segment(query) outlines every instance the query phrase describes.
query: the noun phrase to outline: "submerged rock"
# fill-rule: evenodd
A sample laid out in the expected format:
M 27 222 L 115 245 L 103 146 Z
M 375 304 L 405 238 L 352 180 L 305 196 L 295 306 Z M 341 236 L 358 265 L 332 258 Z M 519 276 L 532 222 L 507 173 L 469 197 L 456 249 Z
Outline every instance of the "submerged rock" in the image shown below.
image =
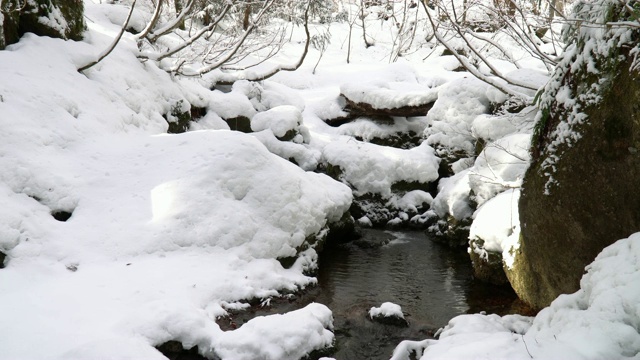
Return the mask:
M 532 163 L 525 176 L 520 204 L 520 218 L 522 232 L 513 270 L 508 272 L 509 280 L 521 299 L 538 308 L 546 306 L 559 295 L 577 291 L 585 268 L 603 248 L 637 230 L 640 223 L 640 194 L 637 190 L 637 181 L 640 177 L 640 89 L 640 68 L 634 55 L 639 50 L 640 28 L 591 30 L 583 27 L 575 29 L 576 36 L 544 92 L 541 100 L 536 131 L 533 142 Z M 608 2 L 604 4 L 581 4 L 578 15 L 597 23 L 602 21 L 598 16 L 608 18 L 603 21 L 625 21 L 633 17 L 623 3 Z M 594 6 L 607 7 L 606 12 Z

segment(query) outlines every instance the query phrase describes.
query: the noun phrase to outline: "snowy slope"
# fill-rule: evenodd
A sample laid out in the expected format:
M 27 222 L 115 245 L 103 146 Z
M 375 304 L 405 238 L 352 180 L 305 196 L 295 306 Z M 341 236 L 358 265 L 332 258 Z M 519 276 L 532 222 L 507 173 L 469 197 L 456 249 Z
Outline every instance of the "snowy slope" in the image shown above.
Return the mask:
M 187 348 L 197 344 L 201 353 L 235 359 L 250 359 L 263 353 L 266 359 L 297 359 L 314 349 L 329 346 L 333 341 L 331 312 L 319 303 L 290 314 L 255 320 L 235 331 L 223 333 L 213 320 L 230 309 L 241 308 L 240 300 L 268 297 L 316 283 L 302 272 L 317 263 L 314 249 L 305 250 L 306 244 L 349 209 L 352 190 L 324 175 L 307 172 L 268 151 L 255 137 L 226 130 L 206 130 L 167 136 L 164 117 L 180 100 L 224 113 L 219 96 L 194 80 L 176 80 L 150 63 L 140 63 L 131 51 L 136 45 L 126 37 L 113 54 L 84 75 L 75 69 L 107 45 L 117 27 L 110 23 L 104 7 L 88 5 L 87 13 L 91 20 L 85 41 L 76 43 L 27 35 L 17 44 L 0 53 L 0 134 L 0 167 L 6 170 L 0 173 L 0 250 L 7 255 L 6 268 L 0 270 L 0 307 L 11 310 L 0 313 L 0 352 L 8 359 L 101 358 L 164 358 L 153 347 L 171 339 L 181 341 Z M 301 256 L 291 269 L 284 269 L 275 258 L 294 256 Z M 71 213 L 67 221 L 54 220 L 53 212 Z M 232 113 L 233 102 L 226 103 Z M 225 127 L 213 121 L 213 127 Z M 249 342 L 255 351 L 247 351 Z

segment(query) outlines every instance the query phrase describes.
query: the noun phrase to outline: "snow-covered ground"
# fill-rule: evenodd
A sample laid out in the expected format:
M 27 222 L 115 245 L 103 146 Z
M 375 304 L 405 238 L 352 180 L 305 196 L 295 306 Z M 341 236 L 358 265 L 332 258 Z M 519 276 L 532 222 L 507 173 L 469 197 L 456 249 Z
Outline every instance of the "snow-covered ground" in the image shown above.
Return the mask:
M 197 79 L 172 77 L 151 61 L 139 62 L 134 37 L 127 33 L 111 55 L 83 75 L 75 70 L 109 45 L 127 11 L 125 6 L 85 2 L 88 28 L 83 41 L 70 42 L 27 34 L 0 54 L 0 251 L 8 256 L 0 273 L 0 358 L 12 359 L 164 359 L 154 347 L 174 339 L 187 348 L 197 346 L 202 355 L 227 359 L 296 359 L 332 345 L 332 312 L 324 305 L 314 304 L 290 313 L 257 318 L 232 331 L 222 331 L 214 320 L 230 311 L 246 308 L 248 299 L 266 299 L 316 284 L 307 271 L 318 265 L 314 245 L 325 236 L 329 225 L 348 211 L 354 195 L 375 194 L 403 212 L 417 212 L 419 205 L 430 204 L 439 217 L 474 218 L 471 234 L 484 238 L 487 249 L 508 254 L 518 236 L 513 207 L 526 164 L 534 109 L 517 114 L 488 115 L 489 108 L 507 97 L 464 72 L 453 72 L 459 63 L 451 56 L 436 56 L 443 50 L 425 42 L 392 63 L 390 53 L 400 39 L 396 28 L 370 14 L 368 36 L 376 45 L 365 47 L 358 29 L 354 29 L 350 63 L 345 62 L 349 23 L 331 24 L 332 41 L 315 70 L 319 51 L 311 49 L 308 61 L 296 72 L 283 72 L 264 82 L 237 81 L 229 92 L 208 89 L 216 73 Z M 578 293 L 560 298 L 535 318 L 471 315 L 454 319 L 436 342 L 403 343 L 395 356 L 402 359 L 404 349 L 427 347 L 424 357 L 491 356 L 506 358 L 564 356 L 602 358 L 637 355 L 639 347 L 637 309 L 638 256 L 637 235 L 613 245 L 591 266 Z M 381 109 L 437 100 L 426 117 L 397 118 L 385 124 L 360 119 L 337 128 L 323 121 L 345 116 L 340 91 L 358 101 L 371 101 Z M 454 152 L 465 153 L 451 168 L 456 174 L 441 181 L 436 199 L 422 189 L 396 196 L 390 189 L 397 182 L 429 183 L 437 180 L 440 161 Z M 519 53 L 524 70 L 502 61 L 502 67 L 514 77 L 543 85 L 542 65 Z M 186 112 L 193 106 L 208 111 L 183 134 L 166 134 L 173 111 Z M 413 131 L 426 140 L 409 150 L 373 144 L 367 141 Z M 301 49 L 302 29 L 298 29 L 277 60 L 295 57 Z M 230 131 L 225 120 L 241 116 L 250 119 L 251 135 Z M 315 172 L 323 163 L 340 167 L 339 181 Z M 403 315 L 400 309 L 383 304 L 379 312 Z M 298 257 L 292 267 L 285 269 L 277 259 Z M 475 155 L 476 140 L 494 144 Z M 474 191 L 477 211 L 470 205 L 469 192 Z M 151 14 L 137 13 L 134 22 Z

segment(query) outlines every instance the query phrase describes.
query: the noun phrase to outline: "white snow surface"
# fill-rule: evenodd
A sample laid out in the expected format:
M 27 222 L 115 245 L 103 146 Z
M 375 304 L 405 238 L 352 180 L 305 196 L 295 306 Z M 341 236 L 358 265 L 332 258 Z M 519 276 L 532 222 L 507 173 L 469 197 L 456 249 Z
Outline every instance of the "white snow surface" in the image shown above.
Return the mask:
M 303 121 L 301 113 L 299 109 L 291 105 L 281 105 L 259 113 L 254 116 L 251 121 L 251 129 L 256 132 L 269 129 L 278 137 L 283 137 L 288 131 L 298 131 Z
M 635 233 L 628 238 L 620 240 L 604 249 L 589 266 L 580 283 L 580 290 L 572 294 L 560 296 L 534 318 L 512 315 L 503 316 L 475 314 L 459 316 L 451 320 L 441 333 L 439 340 L 425 340 L 420 342 L 406 341 L 400 344 L 394 352 L 393 360 L 408 359 L 409 351 L 425 352 L 420 359 L 532 359 L 612 359 L 637 358 L 640 348 L 640 306 L 637 300 L 640 296 L 640 245 L 640 233 Z
M 435 156 L 433 148 L 424 143 L 417 147 L 407 150 L 380 146 L 370 143 L 361 142 L 349 137 L 343 137 L 326 145 L 323 150 L 323 155 L 327 162 L 335 166 L 339 166 L 343 172 L 341 176 L 343 180 L 352 186 L 356 195 L 367 193 L 379 194 L 384 198 L 388 198 L 392 195 L 390 189 L 391 185 L 400 181 L 427 183 L 434 181 L 438 178 L 438 166 L 440 159 Z
M 495 90 L 488 85 L 475 78 L 469 77 L 451 81 L 438 88 L 438 98 L 427 115 L 427 120 L 431 123 L 431 127 L 425 129 L 424 134 L 427 143 L 434 146 L 438 145 L 450 150 L 457 150 L 472 154 L 474 150 L 474 141 L 471 131 L 472 122 L 477 116 L 488 112 L 491 101 L 488 95 L 495 94 Z
M 438 193 L 431 205 L 431 210 L 441 218 L 446 218 L 448 214 L 459 220 L 472 216 L 473 212 L 469 200 L 469 194 L 470 190 L 469 181 L 469 174 L 470 170 L 466 169 L 450 177 L 446 178 L 440 179 L 438 185 Z
M 434 102 L 437 98 L 438 91 L 422 85 L 403 82 L 388 82 L 379 81 L 359 82 L 348 83 L 340 86 L 341 94 L 353 102 L 369 104 L 375 109 L 392 109 L 410 106 L 419 106 L 428 104 Z
M 164 359 L 154 346 L 175 339 L 186 347 L 197 346 L 202 355 L 233 359 L 295 359 L 333 343 L 331 310 L 317 303 L 286 314 L 255 318 L 234 331 L 222 331 L 214 319 L 248 306 L 241 300 L 270 297 L 314 284 L 317 280 L 302 273 L 318 262 L 314 249 L 304 250 L 291 268 L 286 270 L 274 258 L 295 255 L 305 239 L 318 233 L 350 207 L 351 189 L 325 176 L 308 172 L 327 162 L 342 167 L 342 181 L 354 187 L 356 195 L 368 192 L 384 196 L 390 205 L 411 213 L 426 201 L 439 216 L 470 217 L 474 212 L 468 201 L 471 189 L 480 201 L 471 233 L 486 240 L 485 247 L 506 253 L 514 244 L 516 224 L 506 219 L 514 214 L 518 185 L 528 154 L 521 153 L 531 129 L 531 115 L 487 116 L 490 105 L 507 97 L 464 72 L 451 72 L 460 65 L 452 56 L 435 57 L 443 47 L 420 41 L 430 35 L 421 8 L 410 33 L 378 18 L 388 10 L 374 5 L 365 12 L 369 46 L 354 40 L 349 64 L 343 47 L 349 36 L 361 40 L 363 31 L 346 23 L 331 24 L 332 41 L 315 70 L 315 61 L 321 54 L 311 47 L 307 61 L 296 72 L 282 72 L 263 82 L 236 81 L 228 93 L 211 89 L 212 79 L 225 77 L 219 70 L 201 78 L 184 79 L 168 75 L 154 61 L 140 62 L 135 56 L 139 48 L 129 32 L 106 59 L 81 75 L 76 70 L 109 46 L 127 14 L 127 4 L 85 4 L 88 28 L 83 41 L 73 42 L 27 35 L 0 53 L 0 168 L 0 251 L 9 255 L 0 277 L 0 358 L 16 359 Z M 393 359 L 404 359 L 411 350 L 426 358 L 551 358 L 590 359 L 636 357 L 640 349 L 639 284 L 640 233 L 608 247 L 588 269 L 578 293 L 562 296 L 535 318 L 475 314 L 454 318 L 437 340 L 401 343 Z M 387 108 L 437 100 L 427 117 L 394 119 L 392 126 L 360 120 L 334 129 L 322 121 L 345 116 L 340 90 L 354 98 Z M 544 67 L 515 46 L 510 38 L 496 34 L 496 39 L 519 60 L 517 65 L 501 59 L 495 52 L 487 55 L 510 77 L 540 86 L 547 79 L 536 70 Z M 460 149 L 464 158 L 453 165 L 456 175 L 441 181 L 437 198 L 419 190 L 397 198 L 389 188 L 398 181 L 427 183 L 436 180 L 439 160 L 431 146 L 437 146 L 441 156 Z M 366 141 L 408 131 L 424 134 L 425 142 L 410 150 L 393 149 L 354 140 L 355 135 Z M 171 110 L 189 111 L 193 105 L 207 110 L 206 116 L 190 124 L 189 134 L 165 135 Z M 224 119 L 249 117 L 261 130 L 250 135 L 229 132 Z M 298 57 L 304 35 L 299 27 L 274 61 Z M 130 25 L 140 31 L 153 5 L 139 2 Z M 507 154 L 488 147 L 474 163 L 476 138 L 495 143 L 507 150 Z M 301 133 L 290 143 L 277 140 L 284 129 L 296 129 Z M 65 223 L 52 219 L 52 211 L 73 212 Z M 559 90 L 559 101 L 569 107 L 574 98 Z M 568 130 L 557 136 L 570 142 L 574 134 Z M 46 20 L 60 23 L 59 13 Z M 577 54 L 581 61 L 589 61 L 588 54 Z M 367 216 L 357 222 L 372 226 Z M 480 174 L 492 181 L 477 181 Z M 295 160 L 297 167 L 281 158 Z M 517 89 L 532 96 L 532 90 Z
M 483 259 L 488 260 L 488 251 L 501 253 L 503 260 L 508 267 L 512 267 L 514 260 L 515 252 L 519 247 L 520 225 L 519 219 L 518 202 L 520 195 L 520 189 L 511 189 L 497 195 L 486 202 L 475 212 L 473 221 L 470 230 L 469 238 L 472 240 L 481 240 L 484 242 L 481 248 L 472 246 L 471 251 L 476 251 Z
M 395 317 L 404 319 L 404 317 L 401 306 L 397 304 L 390 302 L 385 302 L 380 305 L 380 307 L 372 307 L 369 311 L 369 317 L 372 318 L 381 316 L 382 317 Z
M 187 103 L 207 108 L 211 113 L 209 126 L 223 128 L 219 115 L 253 115 L 252 103 L 239 90 L 226 94 L 209 90 L 195 80 L 173 79 L 150 62 L 142 63 L 134 57 L 135 43 L 127 35 L 112 54 L 84 75 L 75 69 L 109 44 L 111 30 L 104 7 L 87 3 L 87 14 L 92 20 L 84 42 L 70 42 L 28 34 L 0 54 L 0 96 L 0 130 L 0 166 L 8 171 L 0 172 L 0 250 L 8 256 L 5 269 L 0 270 L 0 307 L 9 310 L 0 313 L 0 351 L 6 359 L 88 359 L 92 358 L 143 359 L 164 358 L 152 347 L 169 340 L 179 340 L 187 348 L 197 344 L 201 353 L 229 359 L 297 359 L 332 342 L 330 310 L 319 303 L 289 314 L 257 318 L 234 331 L 223 332 L 213 320 L 230 310 L 244 307 L 239 300 L 277 296 L 280 291 L 294 291 L 317 282 L 302 273 L 317 263 L 314 249 L 303 251 L 291 269 L 284 269 L 275 258 L 296 255 L 305 239 L 323 232 L 328 222 L 339 219 L 351 204 L 351 189 L 325 175 L 307 172 L 271 153 L 253 136 L 225 130 L 205 130 L 167 136 L 164 116 L 175 106 L 188 111 Z M 66 222 L 57 221 L 50 215 L 57 210 L 73 213 Z

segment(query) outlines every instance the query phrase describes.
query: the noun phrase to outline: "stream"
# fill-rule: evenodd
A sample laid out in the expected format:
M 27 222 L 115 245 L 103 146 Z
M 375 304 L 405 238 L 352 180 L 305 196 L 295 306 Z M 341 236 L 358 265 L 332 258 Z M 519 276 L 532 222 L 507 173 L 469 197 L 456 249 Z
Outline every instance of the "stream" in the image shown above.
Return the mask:
M 326 355 L 340 360 L 377 359 L 389 359 L 396 345 L 403 340 L 420 340 L 432 337 L 437 330 L 446 325 L 451 318 L 461 314 L 484 311 L 501 315 L 512 313 L 526 313 L 527 309 L 520 304 L 514 292 L 508 287 L 497 287 L 473 280 L 469 256 L 462 249 L 453 249 L 432 241 L 421 231 L 409 231 L 395 232 L 365 229 L 362 239 L 351 243 L 330 247 L 324 250 L 319 258 L 318 286 L 306 290 L 287 300 L 283 299 L 275 300 L 266 308 L 254 306 L 233 316 L 233 321 L 239 326 L 253 317 L 296 310 L 312 302 L 324 304 L 333 311 L 336 347 L 329 353 L 311 355 L 311 359 Z M 408 322 L 409 327 L 400 327 L 372 322 L 367 317 L 368 310 L 374 306 L 379 306 L 384 302 L 392 302 L 401 306 Z
M 454 249 L 428 239 L 423 231 L 391 231 L 364 229 L 362 238 L 353 242 L 327 247 L 319 256 L 318 284 L 288 297 L 272 299 L 269 306 L 262 307 L 258 304 L 217 321 L 223 330 L 230 330 L 240 326 L 255 317 L 287 312 L 299 309 L 313 302 L 324 304 L 332 310 L 334 319 L 335 346 L 332 350 L 309 354 L 310 360 L 326 356 L 342 360 L 386 360 L 390 358 L 395 347 L 403 340 L 421 340 L 434 337 L 437 330 L 447 324 L 450 319 L 460 314 L 484 312 L 502 315 L 513 313 L 534 315 L 531 310 L 521 303 L 511 288 L 490 285 L 473 279 L 471 263 L 468 254 L 460 248 Z M 385 302 L 392 302 L 401 306 L 409 326 L 403 327 L 378 323 L 368 319 L 368 310 L 374 306 L 378 307 Z M 158 349 L 171 360 L 202 360 L 196 349 L 183 350 L 179 342 L 172 341 L 161 345 Z

